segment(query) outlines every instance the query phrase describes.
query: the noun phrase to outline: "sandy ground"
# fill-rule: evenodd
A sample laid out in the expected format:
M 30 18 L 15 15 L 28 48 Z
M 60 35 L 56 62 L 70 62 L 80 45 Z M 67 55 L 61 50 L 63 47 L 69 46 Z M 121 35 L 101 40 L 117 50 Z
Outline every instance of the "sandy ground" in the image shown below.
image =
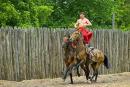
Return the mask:
M 130 87 L 130 72 L 125 72 L 123 73 L 115 74 L 103 75 L 99 75 L 97 83 L 90 83 L 88 80 L 87 82 L 84 76 L 78 77 L 73 77 L 74 79 L 74 84 L 69 84 L 70 81 L 68 77 L 67 80 L 64 82 L 61 78 L 49 79 L 40 79 L 26 80 L 19 82 L 14 81 L 10 81 L 0 80 L 0 87 Z

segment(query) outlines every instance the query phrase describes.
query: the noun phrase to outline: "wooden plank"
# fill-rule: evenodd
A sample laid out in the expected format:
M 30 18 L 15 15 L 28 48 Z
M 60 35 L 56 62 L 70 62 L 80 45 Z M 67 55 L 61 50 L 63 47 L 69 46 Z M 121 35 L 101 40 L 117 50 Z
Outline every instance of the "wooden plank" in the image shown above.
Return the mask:
M 29 68 L 28 72 L 28 76 L 29 74 L 28 78 L 32 79 L 33 77 L 34 72 L 33 71 L 33 56 L 34 58 L 33 53 L 33 43 L 34 45 L 33 41 L 34 37 L 33 36 L 34 29 L 32 27 L 32 29 L 28 31 L 29 37 L 28 35 L 29 39 L 28 37 L 29 41 L 29 45 L 28 43 L 29 49 L 29 56 L 28 61 L 29 59 L 28 64 L 28 70 Z
M 118 45 L 119 43 L 118 48 L 119 48 L 118 51 L 118 63 L 119 63 L 118 68 L 119 69 L 118 72 L 121 72 L 121 68 L 120 70 L 121 66 L 121 60 L 120 61 L 119 59 L 121 59 L 121 53 L 120 54 L 121 48 L 121 34 L 120 33 L 122 32 L 118 32 Z
M 3 30 L 3 36 L 2 34 L 3 41 L 2 48 L 3 52 L 2 55 L 3 53 L 2 58 L 2 66 L 3 64 L 2 69 L 3 67 L 2 72 L 2 77 L 5 81 L 7 77 L 7 75 L 6 62 L 6 53 L 5 55 L 6 51 L 5 40 L 5 30 Z
M 122 72 L 123 66 L 122 67 L 123 55 L 123 51 L 122 48 L 123 48 L 122 44 L 123 46 L 122 41 L 123 43 L 122 36 L 122 32 L 120 32 L 120 51 L 119 49 L 120 55 L 120 67 L 119 68 L 120 72 Z
M 3 68 L 2 59 L 2 55 L 3 57 L 2 52 L 3 54 L 2 47 L 2 42 L 3 42 L 2 38 L 3 40 L 2 35 L 2 30 L 0 28 L 0 73 L 1 71 L 0 76 L 0 81 L 2 78 L 2 66 Z
M 39 78 L 42 78 L 42 67 L 41 69 L 42 66 L 41 60 L 42 61 L 41 53 L 42 55 L 41 50 L 41 44 L 42 46 L 41 40 L 42 36 L 41 38 L 41 30 L 40 28 L 37 32 L 38 38 L 38 62 L 39 66 L 38 64 L 39 70 Z
M 109 54 L 109 56 L 112 68 L 111 69 L 110 73 L 113 73 L 113 66 L 114 68 L 112 57 L 112 44 L 110 43 L 112 43 L 111 39 L 112 41 L 112 36 L 110 31 L 108 31 L 108 35 L 109 39 L 108 37 L 109 41 L 108 39 L 109 46 L 108 44 Z
M 59 68 L 58 72 L 58 76 L 60 76 L 62 71 L 62 66 L 61 68 L 62 65 L 61 60 L 62 62 L 61 57 L 61 47 L 62 49 L 60 40 L 61 34 L 60 36 L 60 31 L 56 34 L 58 34 L 57 38 L 58 46 L 58 55 L 59 53 L 58 57 L 58 61 L 59 59 L 58 64 L 58 70 Z M 60 67 L 59 64 L 59 63 L 61 63 Z
M 45 59 L 44 60 L 45 72 L 45 78 L 49 77 L 48 73 L 49 75 L 49 60 L 48 47 L 48 33 L 46 29 L 44 32 L 44 53 L 45 51 L 44 57 Z
M 45 55 L 44 42 L 44 38 L 45 34 L 44 36 L 44 30 L 42 28 L 42 71 L 43 77 L 44 79 L 46 75 L 45 74 Z
M 54 73 L 53 77 L 56 77 L 56 60 L 57 62 L 56 53 L 56 40 L 55 42 L 56 38 L 56 32 L 53 32 L 53 75 Z
M 53 38 L 52 34 L 52 30 L 48 31 L 50 32 L 49 37 L 49 51 L 50 63 L 50 78 L 53 78 L 53 44 L 52 39 L 53 41 L 52 36 Z
M 127 66 L 128 62 L 127 64 L 128 59 L 127 61 L 128 55 L 128 47 L 127 43 L 128 39 L 126 33 L 123 33 L 124 38 L 123 39 L 124 41 L 123 42 L 124 46 L 123 44 L 124 47 L 123 56 L 124 54 L 123 58 L 124 60 L 123 65 L 124 63 L 124 68 L 123 72 L 127 72 Z
M 105 54 L 105 34 L 104 36 L 105 32 L 103 30 L 102 33 L 102 41 L 101 45 L 102 43 L 102 47 L 101 51 Z M 103 74 L 106 74 L 106 68 L 104 67 L 104 63 L 102 66 L 103 66 Z
M 13 75 L 13 70 L 12 57 L 12 46 L 11 42 L 12 40 L 11 36 L 12 32 L 12 28 L 8 30 L 8 37 L 6 38 L 8 38 L 7 42 L 8 46 L 7 45 L 8 49 L 7 47 L 8 52 L 7 57 L 8 55 L 9 66 L 9 70 L 10 78 L 9 76 L 8 80 L 14 80 Z
M 25 30 L 24 33 L 24 39 L 25 37 L 24 44 L 25 42 L 24 47 L 25 47 L 24 51 L 25 49 L 24 53 L 25 51 L 24 56 L 25 54 L 24 63 L 24 72 L 25 70 L 24 77 L 26 79 L 31 79 L 32 74 L 31 69 L 32 68 L 31 65 L 32 58 L 31 53 L 31 30 L 27 30 L 29 31 Z
M 128 32 L 127 36 L 128 34 L 128 61 L 130 60 L 130 32 Z M 128 62 L 128 66 L 128 71 L 130 71 L 130 62 Z
M 9 79 L 10 77 L 10 64 L 9 55 L 8 57 L 9 53 L 9 50 L 8 52 L 9 46 L 9 42 L 8 38 L 9 32 L 8 30 L 5 30 L 5 42 L 4 46 L 5 44 L 5 49 L 4 54 L 5 52 L 5 58 L 6 62 L 5 60 L 6 68 L 6 72 L 7 74 L 5 79 Z
M 35 79 L 36 77 L 36 67 L 37 69 L 36 64 L 37 60 L 36 59 L 36 30 L 33 30 L 31 34 L 32 40 L 31 38 L 32 48 L 32 68 L 31 66 L 32 70 L 32 78 Z
M 26 31 L 22 30 L 21 33 L 20 38 L 21 36 L 21 43 L 20 41 L 21 45 L 21 49 L 20 47 L 21 51 L 20 52 L 21 56 L 20 60 L 21 64 L 20 63 L 21 67 L 21 76 L 22 74 L 21 80 L 26 79 L 24 80 L 28 79 L 28 76 L 27 78 L 28 74 L 26 70 L 27 67 L 26 62 L 27 62 L 26 59 L 26 45 L 25 47 L 26 43 L 26 37 L 27 39 L 26 35 Z

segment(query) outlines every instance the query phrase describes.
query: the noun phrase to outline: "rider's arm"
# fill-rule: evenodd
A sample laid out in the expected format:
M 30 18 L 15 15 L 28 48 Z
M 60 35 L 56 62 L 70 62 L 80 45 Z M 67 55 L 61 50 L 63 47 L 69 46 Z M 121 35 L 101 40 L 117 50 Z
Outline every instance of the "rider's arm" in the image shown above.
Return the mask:
M 90 21 L 87 19 L 86 18 L 86 23 L 84 23 L 85 28 L 87 26 L 91 26 L 92 25 Z
M 75 29 L 79 29 L 79 20 L 77 20 L 77 21 L 74 25 Z
M 74 25 L 75 28 L 77 28 L 78 24 L 78 20 Z

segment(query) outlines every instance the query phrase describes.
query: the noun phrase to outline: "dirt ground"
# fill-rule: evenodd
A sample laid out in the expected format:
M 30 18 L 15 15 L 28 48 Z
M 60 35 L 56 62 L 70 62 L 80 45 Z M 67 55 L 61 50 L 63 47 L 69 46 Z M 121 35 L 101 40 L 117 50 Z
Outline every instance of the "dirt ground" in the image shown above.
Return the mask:
M 10 81 L 0 80 L 0 87 L 130 87 L 130 72 L 125 72 L 123 73 L 115 74 L 103 75 L 99 75 L 97 83 L 90 83 L 88 80 L 87 82 L 84 76 L 78 77 L 73 77 L 74 79 L 74 84 L 69 84 L 70 81 L 68 77 L 67 80 L 64 82 L 61 78 L 49 79 L 40 79 L 26 80 L 19 82 L 14 81 Z

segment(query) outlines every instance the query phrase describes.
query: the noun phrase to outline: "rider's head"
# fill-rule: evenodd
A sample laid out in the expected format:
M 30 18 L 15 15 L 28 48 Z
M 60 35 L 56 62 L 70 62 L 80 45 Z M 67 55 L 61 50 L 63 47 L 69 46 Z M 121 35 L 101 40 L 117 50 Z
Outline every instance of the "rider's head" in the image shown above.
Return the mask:
M 81 11 L 80 16 L 81 19 L 85 18 L 85 14 L 86 13 L 82 12 Z

